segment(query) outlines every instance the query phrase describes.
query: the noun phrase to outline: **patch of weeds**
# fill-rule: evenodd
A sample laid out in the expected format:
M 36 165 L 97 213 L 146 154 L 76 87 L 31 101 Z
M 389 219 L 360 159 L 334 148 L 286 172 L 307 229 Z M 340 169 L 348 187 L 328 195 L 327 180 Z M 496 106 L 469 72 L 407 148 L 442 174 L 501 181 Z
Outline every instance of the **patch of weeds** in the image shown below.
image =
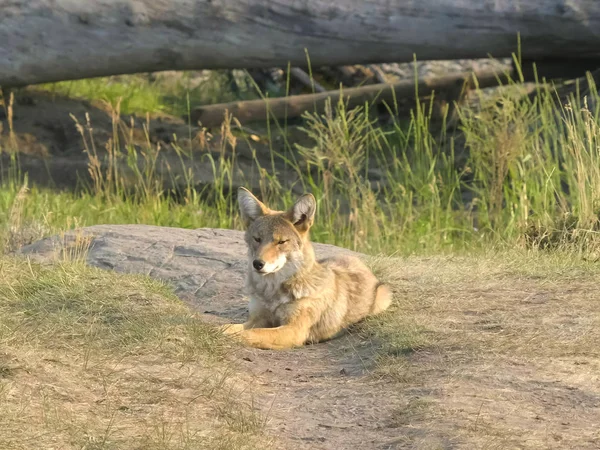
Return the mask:
M 588 227 L 583 229 L 580 218 L 570 213 L 566 213 L 561 217 L 554 221 L 553 225 L 533 224 L 526 230 L 524 237 L 528 248 L 550 251 L 576 249 L 585 250 L 585 253 L 590 254 L 598 253 L 600 249 L 600 214 L 596 214 L 593 220 L 588 221 Z
M 412 381 L 413 373 L 411 356 L 420 351 L 430 347 L 435 344 L 431 334 L 425 323 L 416 320 L 415 310 L 419 307 L 414 297 L 407 292 L 404 269 L 404 262 L 397 258 L 381 256 L 367 259 L 368 265 L 379 280 L 389 286 L 393 293 L 393 300 L 389 309 L 380 315 L 368 317 L 358 326 L 358 330 L 363 338 L 372 340 L 377 351 L 374 375 L 386 376 L 401 382 L 407 382 Z
M 265 417 L 256 410 L 253 404 L 249 405 L 249 408 L 230 407 L 232 406 L 228 404 L 224 407 L 218 405 L 214 407 L 217 414 L 225 423 L 229 428 L 240 434 L 254 434 L 265 427 Z
M 378 318 L 369 319 L 365 324 L 367 330 L 380 341 L 381 352 L 391 356 L 408 356 L 427 347 L 430 343 L 427 337 L 427 330 L 422 326 L 410 322 L 411 321 L 401 317 L 402 313 L 399 309 L 395 308 L 386 315 Z
M 364 338 L 372 340 L 377 351 L 374 375 L 389 376 L 397 381 L 404 382 L 412 381 L 413 373 L 411 357 L 416 353 L 432 345 L 431 341 L 425 327 L 414 323 L 411 317 L 406 315 L 397 307 L 393 306 L 391 310 L 379 316 L 367 318 L 360 326 L 359 332 Z
M 410 383 L 415 381 L 415 371 L 413 365 L 413 363 L 406 358 L 397 358 L 399 357 L 379 353 L 375 360 L 375 365 L 372 374 L 373 376 L 401 383 Z
M 188 359 L 209 352 L 216 356 L 222 354 L 226 345 L 214 328 L 200 323 L 163 283 L 138 275 L 121 276 L 80 264 L 63 262 L 53 266 L 41 266 L 22 259 L 4 258 L 0 263 L 0 308 L 3 313 L 2 325 L 16 331 L 8 340 L 14 342 L 23 339 L 40 344 L 76 348 L 87 354 L 94 354 L 99 351 L 118 351 L 124 355 L 130 352 L 141 353 L 159 351 L 166 356 Z

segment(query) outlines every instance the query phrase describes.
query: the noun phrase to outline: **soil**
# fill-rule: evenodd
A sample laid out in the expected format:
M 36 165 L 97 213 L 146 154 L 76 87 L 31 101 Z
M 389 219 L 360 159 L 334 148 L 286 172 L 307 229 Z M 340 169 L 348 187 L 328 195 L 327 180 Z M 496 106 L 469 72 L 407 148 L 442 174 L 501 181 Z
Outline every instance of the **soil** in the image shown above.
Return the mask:
M 598 272 L 556 269 L 558 276 L 521 272 L 510 261 L 438 258 L 391 259 L 387 265 L 395 295 L 396 307 L 390 314 L 399 321 L 390 338 L 410 328 L 423 327 L 430 342 L 383 361 L 381 347 L 388 344 L 357 328 L 332 341 L 288 351 L 267 351 L 242 347 L 229 357 L 241 384 L 251 392 L 256 406 L 267 419 L 267 432 L 275 438 L 276 446 L 283 449 L 434 449 L 515 448 L 596 449 L 600 447 L 600 355 L 598 351 L 600 314 L 596 292 Z M 248 307 L 242 288 L 246 265 L 242 232 L 230 230 L 185 230 L 143 226 L 103 226 L 88 227 L 81 232 L 95 237 L 86 259 L 92 265 L 121 272 L 143 273 L 170 282 L 180 297 L 207 321 L 214 323 L 243 322 Z M 24 248 L 21 252 L 48 261 L 59 249 L 77 242 L 77 234 L 47 239 Z M 321 257 L 349 250 L 317 244 L 316 253 Z

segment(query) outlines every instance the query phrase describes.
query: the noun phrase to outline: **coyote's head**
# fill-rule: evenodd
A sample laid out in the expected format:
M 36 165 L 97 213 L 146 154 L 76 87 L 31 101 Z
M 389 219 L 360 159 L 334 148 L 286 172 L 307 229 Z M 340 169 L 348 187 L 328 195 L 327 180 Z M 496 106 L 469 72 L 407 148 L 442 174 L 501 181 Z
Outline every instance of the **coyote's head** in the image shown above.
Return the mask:
M 308 238 L 308 232 L 313 223 L 316 207 L 316 202 L 313 194 L 307 194 L 300 197 L 289 210 L 284 212 L 271 210 L 245 188 L 238 188 L 238 199 L 241 216 L 247 228 L 245 237 L 249 251 L 250 270 L 261 275 L 266 275 L 278 273 L 287 277 L 291 276 L 310 259 L 314 259 L 314 253 Z

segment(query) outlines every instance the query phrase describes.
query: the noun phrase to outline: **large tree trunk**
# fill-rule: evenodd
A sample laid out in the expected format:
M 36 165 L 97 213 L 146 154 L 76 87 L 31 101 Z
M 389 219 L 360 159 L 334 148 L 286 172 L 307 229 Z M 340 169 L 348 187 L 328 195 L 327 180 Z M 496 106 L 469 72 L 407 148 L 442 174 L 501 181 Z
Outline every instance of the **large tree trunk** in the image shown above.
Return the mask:
M 600 1 L 595 0 L 220 0 L 0 0 L 0 85 L 11 86 L 106 75 L 167 70 L 267 67 L 306 64 L 306 48 L 313 66 L 412 61 L 414 53 L 420 60 L 510 56 L 517 48 L 517 33 L 521 35 L 523 56 L 532 59 L 563 56 L 574 58 L 598 58 L 600 54 Z

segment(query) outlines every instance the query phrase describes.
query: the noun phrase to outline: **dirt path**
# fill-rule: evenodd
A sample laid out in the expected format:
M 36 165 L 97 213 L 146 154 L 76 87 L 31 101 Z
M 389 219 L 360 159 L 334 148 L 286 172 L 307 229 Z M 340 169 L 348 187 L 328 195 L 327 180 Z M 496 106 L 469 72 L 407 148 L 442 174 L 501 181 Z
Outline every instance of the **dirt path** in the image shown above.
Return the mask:
M 280 439 L 285 448 L 310 449 L 350 449 L 357 448 L 372 449 L 395 448 L 393 441 L 397 436 L 397 431 L 390 427 L 390 418 L 401 403 L 402 390 L 385 380 L 375 380 L 368 376 L 368 370 L 372 365 L 373 351 L 372 346 L 353 337 L 345 336 L 334 342 L 313 346 L 290 352 L 282 352 L 247 350 L 242 352 L 243 368 L 254 377 L 261 387 L 262 396 L 261 403 L 269 419 L 269 430 Z

